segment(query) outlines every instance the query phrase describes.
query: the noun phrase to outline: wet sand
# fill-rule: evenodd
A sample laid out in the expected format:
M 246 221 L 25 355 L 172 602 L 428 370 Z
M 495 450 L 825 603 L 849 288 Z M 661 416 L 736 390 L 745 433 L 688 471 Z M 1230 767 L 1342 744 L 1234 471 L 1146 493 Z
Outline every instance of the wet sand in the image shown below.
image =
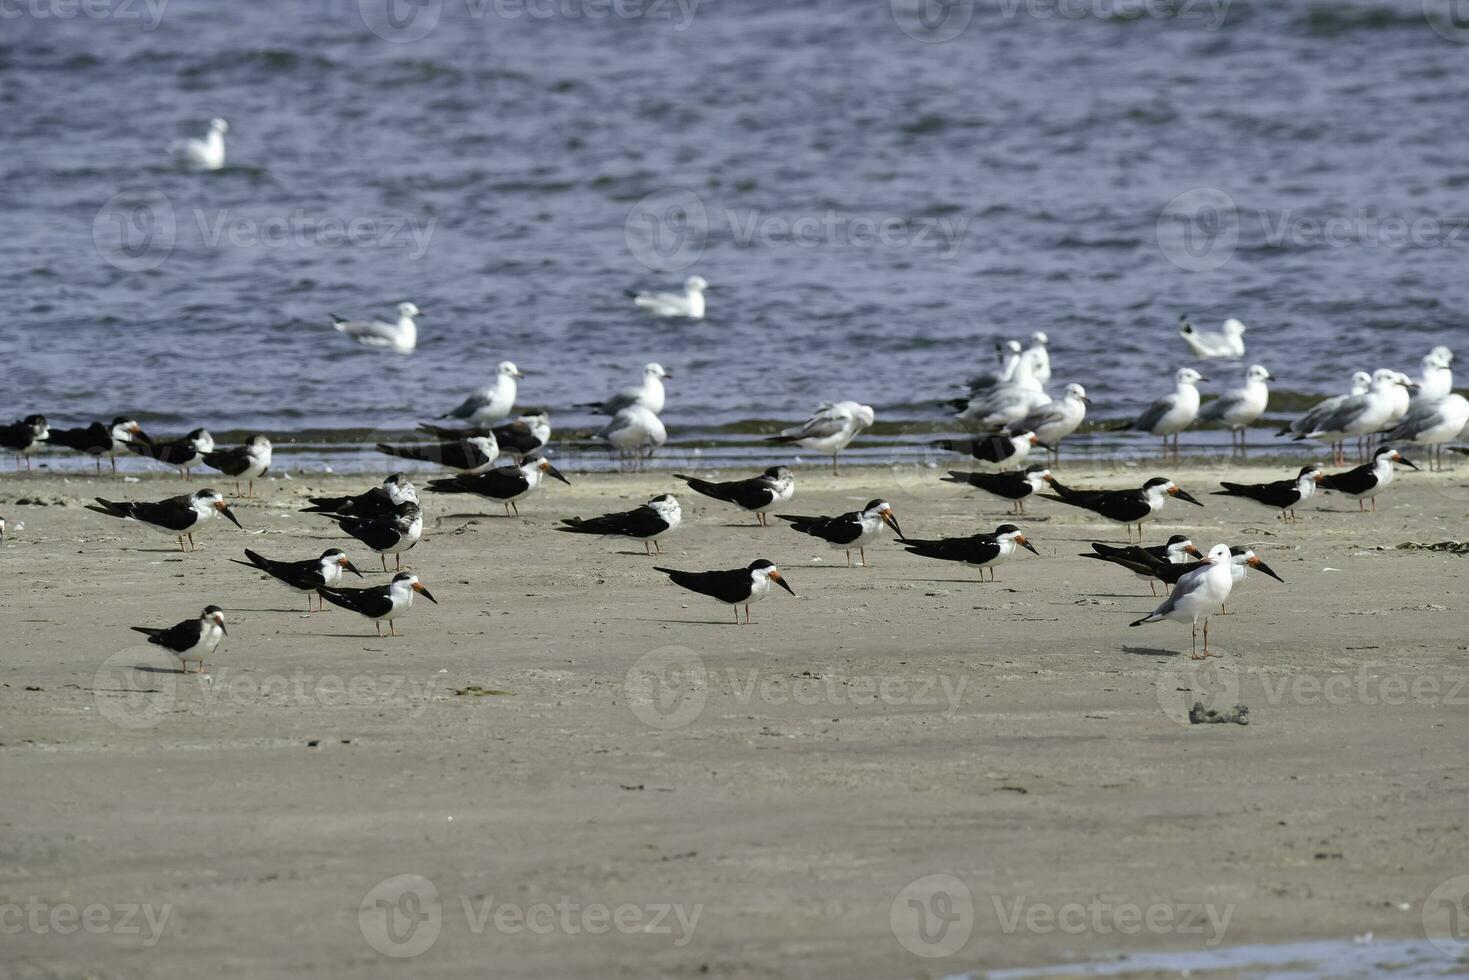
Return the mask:
M 1407 473 L 1368 515 L 1341 497 L 1316 497 L 1293 525 L 1246 501 L 1204 496 L 1221 479 L 1276 479 L 1297 465 L 1195 465 L 1163 469 L 1208 505 L 1170 504 L 1146 535 L 1251 544 L 1288 584 L 1253 575 L 1210 630 L 1220 658 L 1193 663 L 1187 625 L 1127 626 L 1156 605 L 1143 581 L 1077 555 L 1092 540 L 1121 541 L 1121 529 L 1044 500 L 1019 521 L 1041 555 L 1020 554 L 983 585 L 974 570 L 909 556 L 888 538 L 866 552 L 871 568 L 846 569 L 842 552 L 684 491 L 685 525 L 655 561 L 637 544 L 551 532 L 556 518 L 619 509 L 681 486 L 665 474 L 577 477 L 532 496 L 513 520 L 468 498 L 428 499 L 426 537 L 408 558 L 441 604 L 418 601 L 390 640 L 344 609 L 307 616 L 304 599 L 227 560 L 244 548 L 301 559 L 340 544 L 377 584 L 377 557 L 298 508 L 307 493 L 357 490 L 365 481 L 324 476 L 264 481 L 260 499 L 236 503 L 247 533 L 222 524 L 199 536 L 200 552 L 181 555 L 166 537 L 83 510 L 91 495 L 152 500 L 182 490 L 178 480 L 0 477 L 0 514 L 7 518 L 0 767 L 8 791 L 0 819 L 0 976 L 233 977 L 940 976 L 1136 952 L 1315 939 L 1423 937 L 1425 898 L 1469 867 L 1464 820 L 1468 556 L 1396 546 L 1469 539 L 1469 473 Z M 939 470 L 806 470 L 790 513 L 839 513 L 884 495 L 910 537 L 966 534 L 1010 519 L 998 499 L 939 482 Z M 727 608 L 676 589 L 650 567 L 733 568 L 760 556 L 779 562 L 799 598 L 776 592 L 736 628 Z M 213 602 L 227 610 L 229 635 L 203 677 L 178 674 L 127 626 L 173 624 Z M 1160 467 L 1066 469 L 1073 485 L 1136 485 Z M 1196 698 L 1212 708 L 1248 704 L 1250 725 L 1188 725 L 1183 716 Z

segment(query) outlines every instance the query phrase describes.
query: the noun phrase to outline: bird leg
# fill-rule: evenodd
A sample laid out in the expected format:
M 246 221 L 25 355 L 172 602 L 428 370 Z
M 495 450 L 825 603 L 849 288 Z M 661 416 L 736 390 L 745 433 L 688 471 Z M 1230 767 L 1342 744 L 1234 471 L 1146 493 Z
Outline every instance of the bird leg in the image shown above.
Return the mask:
M 1156 579 L 1149 578 L 1150 587 L 1150 591 L 1153 597 L 1156 597 L 1157 593 L 1156 586 Z
M 661 543 L 655 538 L 653 542 L 655 549 L 655 554 L 663 554 L 661 547 Z
M 1359 498 L 1359 512 L 1366 512 L 1365 502 L 1363 498 Z
M 395 555 L 396 571 L 402 571 L 402 561 L 401 552 Z
M 861 563 L 864 568 L 868 567 L 865 558 L 865 547 L 859 547 L 859 553 L 861 557 Z
M 745 605 L 745 618 L 744 623 L 748 625 L 750 622 L 750 608 L 748 602 Z
M 513 510 L 516 517 L 518 517 L 518 505 L 512 500 L 510 505 Z
M 852 562 L 850 554 L 850 549 L 846 549 L 847 567 L 850 568 L 852 567 Z
M 183 535 L 179 535 L 178 538 L 179 543 L 181 552 L 186 551 L 184 544 L 184 540 Z
M 389 620 L 390 628 L 390 636 L 396 636 L 395 620 Z M 1207 622 L 1206 625 L 1207 628 Z
M 377 635 L 380 639 L 382 637 L 380 621 L 374 621 Z
M 837 454 L 833 454 L 833 476 L 838 475 L 837 458 Z
M 383 572 L 386 573 L 388 570 L 386 562 L 386 558 L 385 553 L 381 553 L 380 556 L 382 563 Z
M 1192 627 L 1192 659 L 1201 659 L 1197 650 L 1197 642 L 1198 628 L 1197 621 L 1195 621 Z
M 1375 513 L 1376 507 L 1375 500 L 1375 496 L 1371 498 L 1370 497 L 1372 505 L 1371 510 Z
M 737 604 L 733 607 L 734 611 L 734 622 L 736 626 L 740 624 L 739 608 Z
M 191 552 L 197 549 L 193 538 L 192 533 L 188 533 L 189 549 Z

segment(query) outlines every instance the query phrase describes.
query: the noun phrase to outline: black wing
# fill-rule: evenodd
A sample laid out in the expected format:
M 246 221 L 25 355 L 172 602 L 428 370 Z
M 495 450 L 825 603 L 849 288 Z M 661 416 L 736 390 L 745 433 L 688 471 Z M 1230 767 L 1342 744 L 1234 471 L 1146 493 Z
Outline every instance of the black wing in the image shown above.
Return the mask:
M 379 552 L 397 545 L 403 537 L 403 531 L 396 519 L 383 520 L 379 519 L 344 517 L 337 520 L 338 525 L 343 531 Z
M 561 522 L 566 525 L 555 530 L 578 533 L 621 536 L 635 538 L 647 538 L 666 531 L 669 525 L 652 507 L 643 506 L 630 511 L 606 515 L 586 520 L 575 518 L 565 519 Z
M 491 430 L 501 450 L 522 455 L 541 448 L 545 445 L 534 433 L 531 427 L 523 422 L 516 421 L 496 426 Z
M 1299 502 L 1299 494 L 1295 480 L 1282 480 L 1263 484 L 1240 484 L 1221 481 L 1222 491 L 1216 491 L 1214 495 L 1225 495 L 1242 497 L 1272 506 L 1284 508 Z
M 243 447 L 215 451 L 204 454 L 203 459 L 205 464 L 227 475 L 236 476 L 244 472 L 249 466 L 251 459 L 249 455 Z
M 322 588 L 318 590 L 320 595 L 334 604 L 371 618 L 380 618 L 391 611 L 392 603 L 389 592 L 390 585 L 356 589 L 342 589 Z
M 938 440 L 935 445 L 946 450 L 958 453 L 967 453 L 976 459 L 987 462 L 1000 463 L 1014 455 L 1015 451 L 1014 443 L 1010 438 L 1002 436 L 992 436 L 984 438 L 974 438 L 962 441 L 952 440 Z
M 100 423 L 94 423 L 86 428 L 74 429 L 50 429 L 48 439 L 50 443 L 80 452 L 97 455 L 109 450 L 112 445 L 110 430 Z
M 136 452 L 170 465 L 179 465 L 194 460 L 198 455 L 195 445 L 186 439 L 172 442 L 152 443 L 129 443 L 130 447 Z
M 794 530 L 820 538 L 836 545 L 843 545 L 855 541 L 862 534 L 862 525 L 856 511 L 835 517 L 811 517 L 787 515 L 776 515 L 778 519 L 788 521 Z
M 969 537 L 928 540 L 907 539 L 902 542 L 908 552 L 921 556 L 941 560 L 980 564 L 988 563 L 1000 555 L 1001 548 L 996 538 L 989 534 L 978 534 Z
M 751 594 L 752 582 L 750 572 L 746 569 L 694 572 L 655 567 L 655 571 L 666 573 L 673 583 L 691 591 L 711 597 L 726 603 L 733 604 L 745 601 Z
M 182 622 L 166 629 L 145 627 L 132 627 L 133 630 L 148 635 L 150 643 L 156 644 L 176 652 L 181 652 L 191 649 L 200 641 L 201 623 L 196 619 Z
M 377 448 L 380 452 L 397 457 L 433 463 L 456 469 L 468 470 L 482 466 L 491 461 L 476 446 L 462 442 L 415 445 L 396 447 L 385 444 L 378 444 Z
M 121 518 L 130 517 L 143 522 L 179 533 L 186 532 L 195 525 L 199 514 L 193 509 L 189 496 L 183 495 L 156 502 L 115 502 L 100 498 L 95 498 L 100 506 L 87 506 L 90 510 Z
M 1140 520 L 1150 514 L 1150 508 L 1140 492 L 1132 490 L 1114 491 L 1080 491 L 1068 488 L 1053 480 L 1054 494 L 1042 494 L 1041 496 L 1092 511 L 1115 521 L 1128 522 Z
M 1007 472 L 994 474 L 960 471 L 949 471 L 949 476 L 942 478 L 945 482 L 966 484 L 1010 500 L 1022 499 L 1032 494 L 1032 486 L 1023 473 Z
M 1375 486 L 1374 464 L 1368 463 L 1338 474 L 1324 476 L 1320 483 L 1321 487 L 1351 495 L 1363 493 Z
M 249 561 L 244 563 L 232 558 L 235 563 L 255 567 L 295 589 L 307 591 L 325 586 L 325 580 L 321 573 L 321 560 L 311 560 L 291 562 L 268 559 L 246 548 L 244 553 Z
M 674 473 L 675 478 L 684 480 L 690 488 L 703 495 L 716 499 L 735 504 L 747 510 L 757 510 L 771 505 L 776 495 L 774 490 L 764 478 L 758 477 L 735 481 L 713 482 Z
M 519 468 L 494 470 L 474 475 L 463 475 L 451 478 L 431 480 L 426 488 L 429 492 L 448 493 L 467 493 L 481 495 L 492 499 L 503 500 L 525 493 L 529 486 L 528 481 Z
M 397 510 L 389 493 L 381 487 L 375 487 L 364 493 L 354 496 L 328 497 L 312 497 L 308 499 L 313 506 L 302 508 L 302 512 L 332 514 L 343 516 L 368 517 L 379 517 L 393 514 Z

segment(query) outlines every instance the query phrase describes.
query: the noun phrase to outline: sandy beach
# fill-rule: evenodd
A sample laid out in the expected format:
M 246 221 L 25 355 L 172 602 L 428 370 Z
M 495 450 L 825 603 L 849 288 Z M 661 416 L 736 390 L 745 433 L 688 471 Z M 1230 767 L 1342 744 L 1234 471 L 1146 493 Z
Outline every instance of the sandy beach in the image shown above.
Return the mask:
M 939 977 L 1156 950 L 1195 950 L 1308 939 L 1423 939 L 1428 896 L 1469 869 L 1465 815 L 1469 556 L 1399 545 L 1465 541 L 1469 471 L 1403 474 L 1370 514 L 1340 496 L 1315 497 L 1291 525 L 1251 502 L 1206 495 L 1221 480 L 1276 480 L 1300 462 L 1176 466 L 1097 464 L 1060 470 L 1071 485 L 1123 487 L 1164 471 L 1208 506 L 1172 502 L 1147 530 L 1147 544 L 1185 532 L 1198 544 L 1251 543 L 1287 584 L 1253 574 L 1210 630 L 1219 659 L 1191 661 L 1187 625 L 1127 626 L 1156 605 L 1141 579 L 1077 556 L 1093 540 L 1121 542 L 1121 529 L 1050 501 L 1032 501 L 1020 523 L 1041 555 L 1021 553 L 984 584 L 975 570 L 906 555 L 890 538 L 866 551 L 871 567 L 847 569 L 842 552 L 688 492 L 668 474 L 577 476 L 532 495 L 514 520 L 472 498 L 426 498 L 426 536 L 407 561 L 440 602 L 417 602 L 392 639 L 343 609 L 308 616 L 303 598 L 230 561 L 246 546 L 273 557 L 306 558 L 341 545 L 375 583 L 386 581 L 376 557 L 319 517 L 297 513 L 307 494 L 354 492 L 372 481 L 325 476 L 262 481 L 256 501 L 233 500 L 245 532 L 218 521 L 191 555 L 149 530 L 83 510 L 91 496 L 154 500 L 188 488 L 168 476 L 135 481 L 5 473 L 0 482 L 5 590 L 0 679 L 0 763 L 9 792 L 0 815 L 0 977 L 198 977 L 206 968 L 223 977 Z M 885 496 L 910 537 L 968 534 L 1010 520 L 1000 500 L 938 481 L 939 469 L 807 469 L 788 512 L 831 515 Z M 754 605 L 752 626 L 731 625 L 729 609 L 675 588 L 651 567 L 732 568 L 760 557 L 778 561 L 794 590 Z M 686 522 L 656 561 L 639 544 L 551 532 L 558 518 L 627 508 L 669 490 L 680 495 Z M 174 624 L 213 602 L 227 610 L 229 635 L 203 676 L 182 675 L 128 626 Z M 1187 724 L 1191 703 L 1249 706 L 1249 724 Z

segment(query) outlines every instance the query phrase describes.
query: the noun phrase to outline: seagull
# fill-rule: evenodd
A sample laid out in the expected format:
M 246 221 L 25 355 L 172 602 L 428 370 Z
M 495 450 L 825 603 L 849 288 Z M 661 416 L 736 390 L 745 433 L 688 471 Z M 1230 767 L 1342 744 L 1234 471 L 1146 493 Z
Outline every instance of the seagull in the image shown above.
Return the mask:
M 1018 366 L 1022 349 L 1021 344 L 1015 340 L 1009 340 L 1004 345 L 996 344 L 996 354 L 1000 361 L 1000 367 L 993 371 L 987 371 L 968 379 L 967 386 L 972 395 L 1011 381 Z
M 1141 523 L 1160 512 L 1169 497 L 1173 496 L 1199 506 L 1204 505 L 1166 477 L 1154 477 L 1137 490 L 1078 490 L 1066 487 L 1053 478 L 1050 482 L 1054 493 L 1045 493 L 1040 496 L 1092 511 L 1109 520 L 1126 525 L 1138 525 L 1139 542 L 1142 535 Z
M 1387 389 L 1390 409 L 1387 419 L 1384 421 L 1382 431 L 1390 429 L 1398 424 L 1408 413 L 1414 402 L 1410 389 L 1419 388 L 1419 384 L 1401 372 L 1393 372 L 1397 384 Z
M 1420 397 L 1430 400 L 1437 400 L 1447 396 L 1453 390 L 1453 373 L 1451 367 L 1453 355 L 1450 349 L 1444 346 L 1435 346 L 1422 360 L 1422 373 L 1419 381 Z
M 793 530 L 819 538 L 829 543 L 833 549 L 845 549 L 848 568 L 852 567 L 851 551 L 855 546 L 859 551 L 862 567 L 868 567 L 865 558 L 865 544 L 873 542 L 881 536 L 884 525 L 890 526 L 902 540 L 902 533 L 890 504 L 886 500 L 876 499 L 869 502 L 863 510 L 845 513 L 835 517 L 816 517 L 776 514 L 776 518 L 789 522 Z
M 1397 372 L 1387 369 L 1380 369 L 1373 373 L 1371 384 L 1365 393 L 1346 398 L 1332 410 L 1322 415 L 1311 429 L 1300 432 L 1294 436 L 1294 440 L 1315 439 L 1333 444 L 1342 443 L 1348 437 L 1358 437 L 1360 450 L 1362 438 L 1381 429 L 1391 414 L 1392 402 L 1389 392 L 1393 388 L 1402 385 L 1402 376 Z M 1337 466 L 1345 463 L 1344 452 L 1337 452 L 1332 460 Z
M 1011 435 L 998 435 L 972 438 L 964 441 L 952 440 L 936 440 L 932 445 L 950 452 L 967 453 L 975 459 L 1005 469 L 1019 467 L 1024 464 L 1032 447 L 1041 444 L 1036 435 L 1028 430 Z
M 1232 450 L 1237 446 L 1239 453 L 1244 453 L 1246 431 L 1265 411 L 1268 405 L 1269 391 L 1266 382 L 1273 379 L 1267 369 L 1261 365 L 1253 364 L 1245 371 L 1243 387 L 1230 390 L 1202 408 L 1197 415 L 1200 422 L 1222 422 L 1231 429 Z
M 1277 431 L 1276 436 L 1297 435 L 1316 429 L 1321 420 L 1329 415 L 1349 398 L 1366 393 L 1372 384 L 1372 376 L 1362 371 L 1356 371 L 1352 376 L 1352 384 L 1348 394 L 1335 396 L 1322 400 L 1299 419 Z M 1337 446 L 1333 444 L 1333 462 L 1337 462 L 1341 455 Z
M 1193 659 L 1203 659 L 1211 655 L 1208 646 L 1208 620 L 1214 608 L 1223 605 L 1233 587 L 1231 550 L 1226 544 L 1216 544 L 1210 551 L 1206 560 L 1197 568 L 1179 578 L 1167 599 L 1147 616 L 1130 623 L 1133 627 L 1165 620 L 1190 621 L 1193 627 L 1194 641 Z M 1197 645 L 1198 621 L 1201 616 L 1204 620 L 1204 650 L 1200 655 Z
M 204 671 L 205 658 L 213 655 L 225 634 L 223 609 L 214 605 L 208 605 L 197 619 L 186 620 L 169 628 L 129 627 L 134 631 L 148 636 L 148 642 L 166 648 L 180 663 L 180 671 L 184 672 L 190 661 L 199 663 L 198 674 Z
M 1416 466 L 1393 447 L 1383 446 L 1376 451 L 1372 461 L 1341 473 L 1323 475 L 1319 482 L 1322 489 L 1340 492 L 1359 501 L 1359 510 L 1366 511 L 1365 500 L 1372 499 L 1372 511 L 1376 509 L 1375 496 L 1384 490 L 1394 479 L 1394 463 L 1400 463 L 1415 470 Z
M 248 498 L 253 498 L 253 481 L 268 471 L 272 461 L 272 446 L 270 440 L 262 434 L 256 434 L 249 437 L 243 447 L 214 451 L 204 454 L 203 460 L 204 464 L 234 478 L 238 495 L 240 480 L 248 480 Z
M 436 493 L 477 495 L 504 503 L 507 518 L 513 509 L 518 517 L 517 501 L 526 497 L 541 485 L 543 476 L 550 476 L 568 485 L 570 481 L 546 459 L 540 456 L 529 456 L 519 465 L 490 470 L 485 472 L 429 481 L 426 491 Z
M 969 398 L 952 400 L 948 404 L 959 411 L 958 421 L 969 429 L 991 430 L 1016 424 L 1033 410 L 1051 401 L 1037 375 L 1043 362 L 1048 365 L 1044 348 L 1030 348 L 1020 354 L 1013 372 L 1007 381 L 973 393 Z
M 875 420 L 875 413 L 872 407 L 852 401 L 840 401 L 833 403 L 821 403 L 814 415 L 801 425 L 784 430 L 777 436 L 767 437 L 767 441 L 780 445 L 795 445 L 832 457 L 834 476 L 837 472 L 837 455 L 849 445 L 858 433 L 872 426 Z
M 398 505 L 390 514 L 375 517 L 331 516 L 344 532 L 360 541 L 379 555 L 383 565 L 383 572 L 387 571 L 386 554 L 395 554 L 396 570 L 402 569 L 401 555 L 415 546 L 420 540 L 423 527 L 423 518 L 421 509 L 417 503 L 406 501 Z
M 149 441 L 138 422 L 130 418 L 118 416 L 108 426 L 96 421 L 86 428 L 66 429 L 49 429 L 48 442 L 94 457 L 96 472 L 100 474 L 100 459 L 104 456 L 110 457 L 112 473 L 116 473 L 116 459 L 118 455 L 128 455 L 130 445 L 135 441 L 145 443 Z
M 948 471 L 949 475 L 942 478 L 942 481 L 972 486 L 1013 502 L 1012 514 L 1024 514 L 1024 499 L 1043 490 L 1053 479 L 1049 469 L 1042 464 L 1033 464 L 1020 471 L 1009 471 L 993 474 L 980 472 Z
M 563 532 L 622 537 L 642 541 L 648 554 L 662 554 L 660 539 L 678 529 L 682 520 L 681 507 L 672 494 L 662 494 L 652 498 L 648 503 L 630 511 L 614 513 L 590 519 L 569 518 L 561 520 L 562 526 L 554 529 Z
M 135 520 L 161 533 L 179 538 L 180 551 L 184 551 L 184 537 L 188 538 L 190 552 L 195 549 L 193 534 L 204 529 L 218 512 L 243 530 L 242 526 L 222 495 L 215 490 L 206 488 L 188 494 L 171 497 L 158 502 L 116 502 L 98 497 L 95 505 L 87 505 L 86 509 L 112 517 Z
M 1048 402 L 1033 409 L 1022 419 L 1006 428 L 1012 431 L 1034 433 L 1040 444 L 1044 444 L 1059 462 L 1060 444 L 1062 440 L 1076 431 L 1084 421 L 1090 401 L 1083 386 L 1077 383 L 1067 384 L 1061 399 Z
M 494 384 L 471 393 L 458 407 L 438 417 L 442 419 L 450 418 L 482 428 L 505 418 L 511 414 L 517 394 L 517 380 L 524 377 L 514 363 L 508 360 L 498 363 Z
M 772 466 L 756 477 L 734 481 L 712 482 L 681 474 L 674 474 L 675 478 L 685 481 L 688 486 L 699 494 L 730 503 L 756 515 L 760 526 L 768 526 L 766 515 L 776 507 L 789 501 L 795 493 L 795 482 L 793 472 L 785 466 Z
M 705 300 L 703 294 L 709 287 L 708 283 L 699 275 L 691 275 L 684 282 L 684 294 L 627 290 L 626 295 L 633 299 L 634 305 L 652 315 L 659 317 L 677 317 L 700 320 L 705 316 Z
M 1168 437 L 1173 436 L 1173 457 L 1176 462 L 1179 458 L 1178 434 L 1194 422 L 1199 412 L 1200 397 L 1196 384 L 1207 379 L 1191 368 L 1180 368 L 1175 375 L 1176 388 L 1172 393 L 1155 401 L 1135 420 L 1124 428 L 1148 433 L 1163 438 L 1163 459 L 1168 458 Z
M 665 405 L 665 395 L 664 380 L 674 376 L 660 364 L 651 361 L 643 369 L 642 381 L 639 385 L 623 389 L 602 402 L 584 404 L 578 407 L 588 408 L 595 414 L 614 415 L 623 409 L 639 404 L 656 415 L 662 413 Z
M 1174 534 L 1164 545 L 1145 547 L 1134 545 L 1121 548 L 1096 542 L 1092 543 L 1093 553 L 1081 553 L 1081 557 L 1108 562 L 1130 570 L 1138 577 L 1147 580 L 1155 597 L 1158 578 L 1154 569 L 1159 565 L 1184 565 L 1188 557 L 1203 559 L 1203 555 L 1186 535 Z
M 467 435 L 464 439 L 455 442 L 398 446 L 380 443 L 376 447 L 379 452 L 401 458 L 432 463 L 471 474 L 482 473 L 494 466 L 500 454 L 496 438 L 492 433 Z
M 1455 392 L 1436 400 L 1418 399 L 1401 420 L 1384 437 L 1386 441 L 1409 442 L 1430 447 L 1430 469 L 1434 468 L 1434 461 L 1437 460 L 1437 468 L 1442 469 L 1442 444 L 1454 440 L 1469 424 L 1469 401 Z M 53 430 L 52 439 L 57 435 Z
M 371 320 L 347 320 L 335 314 L 331 314 L 334 328 L 363 346 L 377 348 L 387 348 L 398 354 L 411 354 L 417 347 L 417 329 L 415 319 L 424 316 L 414 303 L 405 301 L 397 304 L 398 319 L 396 323 Z
M 1022 546 L 1035 554 L 1039 554 L 1026 538 L 1022 530 L 1012 523 L 998 525 L 993 533 L 980 533 L 965 537 L 929 540 L 899 539 L 906 551 L 924 557 L 965 563 L 981 568 L 980 581 L 984 580 L 983 570 L 988 566 L 990 573 L 990 581 L 994 581 L 994 566 L 1014 554 L 1017 546 Z
M 437 601 L 414 573 L 399 572 L 388 585 L 363 588 L 320 588 L 319 595 L 334 604 L 357 613 L 374 621 L 377 634 L 381 638 L 381 621 L 388 621 L 390 625 L 390 636 L 397 636 L 394 620 L 411 608 L 415 592 L 437 605 Z
M 794 596 L 794 592 L 784 579 L 775 563 L 764 559 L 757 559 L 745 568 L 702 572 L 693 572 L 655 566 L 654 571 L 666 574 L 675 585 L 706 596 L 735 607 L 735 624 L 740 624 L 738 606 L 745 605 L 745 625 L 750 623 L 749 605 L 764 598 L 770 592 L 770 583 L 774 582 Z
M 1245 325 L 1235 318 L 1225 319 L 1220 333 L 1211 333 L 1199 330 L 1192 325 L 1186 316 L 1181 316 L 1179 322 L 1179 333 L 1198 359 L 1223 358 L 1243 358 L 1245 351 L 1243 335 L 1246 331 Z
M 39 451 L 49 439 L 49 428 L 45 417 L 41 415 L 30 415 L 23 419 L 6 426 L 0 426 L 0 447 L 15 454 L 15 466 L 18 471 L 21 457 L 25 458 L 27 472 L 31 471 L 30 456 Z
M 324 551 L 319 558 L 300 561 L 283 561 L 266 558 L 249 549 L 245 549 L 244 553 L 248 561 L 229 560 L 234 563 L 259 569 L 297 592 L 306 594 L 308 601 L 308 613 L 319 611 L 312 608 L 311 596 L 324 587 L 334 588 L 340 585 L 344 570 L 352 572 L 360 578 L 362 574 L 340 549 L 333 548 Z M 320 611 L 324 611 L 324 604 L 320 604 Z
M 1221 481 L 1222 491 L 1215 491 L 1213 495 L 1220 495 L 1242 497 L 1281 511 L 1281 520 L 1291 522 L 1297 521 L 1294 508 L 1299 504 L 1310 498 L 1325 475 L 1322 464 L 1313 463 L 1301 468 L 1295 478 L 1260 484 L 1244 484 Z
M 219 170 L 224 166 L 226 154 L 225 150 L 224 135 L 229 129 L 227 122 L 221 118 L 216 117 L 210 120 L 208 131 L 202 139 L 189 138 L 173 141 L 169 146 L 169 151 L 180 165 L 192 170 L 209 171 Z
M 632 458 L 634 469 L 641 469 L 645 448 L 649 456 L 667 441 L 667 430 L 655 412 L 640 404 L 633 404 L 621 409 L 593 437 L 606 442 L 617 450 L 621 459 Z
M 1031 347 L 1027 349 L 1032 353 L 1033 361 L 1033 374 L 1036 380 L 1043 386 L 1050 382 L 1052 375 L 1051 366 L 1048 349 L 1048 337 L 1046 333 L 1038 331 L 1031 334 Z
M 163 442 L 135 442 L 129 444 L 133 451 L 179 469 L 181 478 L 189 478 L 193 468 L 202 464 L 206 455 L 215 450 L 215 441 L 207 430 L 200 428 L 192 431 L 186 436 L 178 440 Z
M 307 513 L 318 513 L 346 517 L 367 518 L 384 517 L 392 514 L 400 504 L 407 502 L 418 504 L 419 500 L 416 488 L 404 473 L 394 473 L 384 479 L 381 485 L 358 495 L 329 497 L 323 496 L 307 498 L 312 506 L 300 509 Z

